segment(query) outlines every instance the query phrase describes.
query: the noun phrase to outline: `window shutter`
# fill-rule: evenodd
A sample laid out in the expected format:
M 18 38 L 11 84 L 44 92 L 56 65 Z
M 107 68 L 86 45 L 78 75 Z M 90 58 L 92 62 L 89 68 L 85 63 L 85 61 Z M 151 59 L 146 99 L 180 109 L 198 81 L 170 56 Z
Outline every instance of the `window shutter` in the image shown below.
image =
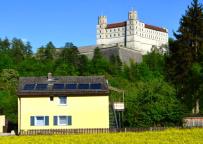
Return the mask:
M 45 126 L 48 126 L 49 124 L 49 116 L 45 116 Z
M 30 116 L 30 125 L 33 126 L 34 126 L 34 116 Z
M 68 125 L 72 125 L 72 116 L 68 116 Z
M 58 122 L 56 121 L 58 120 L 56 115 L 55 117 L 54 115 L 54 125 L 57 125 Z

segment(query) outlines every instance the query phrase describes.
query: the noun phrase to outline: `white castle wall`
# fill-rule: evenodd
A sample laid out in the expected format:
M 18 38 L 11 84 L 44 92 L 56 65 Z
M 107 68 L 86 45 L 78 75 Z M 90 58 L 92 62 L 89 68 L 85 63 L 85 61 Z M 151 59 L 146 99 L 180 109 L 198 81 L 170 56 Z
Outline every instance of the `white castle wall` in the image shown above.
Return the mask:
M 100 16 L 98 21 L 97 30 L 97 45 L 116 45 L 125 46 L 129 48 L 141 51 L 144 54 L 150 51 L 153 45 L 159 47 L 162 45 L 168 45 L 168 30 L 166 29 L 161 28 L 162 30 L 163 31 L 158 30 L 154 30 L 149 28 L 146 28 L 146 25 L 138 20 L 137 17 L 137 13 L 134 11 L 130 11 L 128 16 L 129 18 L 126 22 L 126 26 L 120 26 L 117 23 L 118 27 L 108 28 L 107 20 L 107 16 Z M 163 30 L 164 30 L 166 31 L 164 33 Z

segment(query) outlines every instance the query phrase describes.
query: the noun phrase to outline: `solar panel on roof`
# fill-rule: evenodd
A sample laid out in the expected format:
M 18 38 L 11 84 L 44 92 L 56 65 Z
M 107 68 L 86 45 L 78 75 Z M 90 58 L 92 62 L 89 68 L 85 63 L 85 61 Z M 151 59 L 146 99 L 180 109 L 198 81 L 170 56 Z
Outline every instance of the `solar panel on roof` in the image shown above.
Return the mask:
M 37 84 L 35 91 L 36 90 L 47 90 L 47 88 L 48 84 Z
M 35 84 L 25 84 L 23 90 L 33 90 L 35 86 Z
M 53 89 L 59 89 L 57 90 L 64 89 L 64 84 L 54 84 L 53 87 Z
M 101 89 L 101 84 L 99 83 L 94 83 L 90 84 L 90 89 Z
M 78 87 L 78 89 L 89 89 L 89 84 L 79 84 Z
M 77 84 L 66 84 L 66 89 L 76 89 L 77 88 Z

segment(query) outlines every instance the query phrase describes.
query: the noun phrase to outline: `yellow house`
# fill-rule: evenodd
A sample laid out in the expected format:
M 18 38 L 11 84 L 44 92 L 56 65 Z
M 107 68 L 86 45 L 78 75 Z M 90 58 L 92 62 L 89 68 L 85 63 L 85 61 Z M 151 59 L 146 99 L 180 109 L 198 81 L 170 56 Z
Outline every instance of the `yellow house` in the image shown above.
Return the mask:
M 104 77 L 102 76 L 64 76 L 52 77 L 49 72 L 48 77 L 21 77 L 19 81 L 18 93 L 18 133 L 20 134 L 25 131 L 41 130 L 76 129 L 96 129 L 100 128 L 109 129 L 109 99 L 108 95 L 109 93 L 108 86 Z
M 3 127 L 7 124 L 6 123 L 5 115 L 0 115 L 0 133 L 3 133 L 4 131 Z

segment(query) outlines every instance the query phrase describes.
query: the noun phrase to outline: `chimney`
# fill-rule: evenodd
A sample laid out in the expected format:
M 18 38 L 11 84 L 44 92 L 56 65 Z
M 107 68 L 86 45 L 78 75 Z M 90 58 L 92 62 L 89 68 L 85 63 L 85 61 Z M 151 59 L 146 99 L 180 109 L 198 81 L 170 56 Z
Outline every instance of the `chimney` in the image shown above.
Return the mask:
M 52 73 L 49 72 L 48 75 L 48 81 L 52 81 Z

